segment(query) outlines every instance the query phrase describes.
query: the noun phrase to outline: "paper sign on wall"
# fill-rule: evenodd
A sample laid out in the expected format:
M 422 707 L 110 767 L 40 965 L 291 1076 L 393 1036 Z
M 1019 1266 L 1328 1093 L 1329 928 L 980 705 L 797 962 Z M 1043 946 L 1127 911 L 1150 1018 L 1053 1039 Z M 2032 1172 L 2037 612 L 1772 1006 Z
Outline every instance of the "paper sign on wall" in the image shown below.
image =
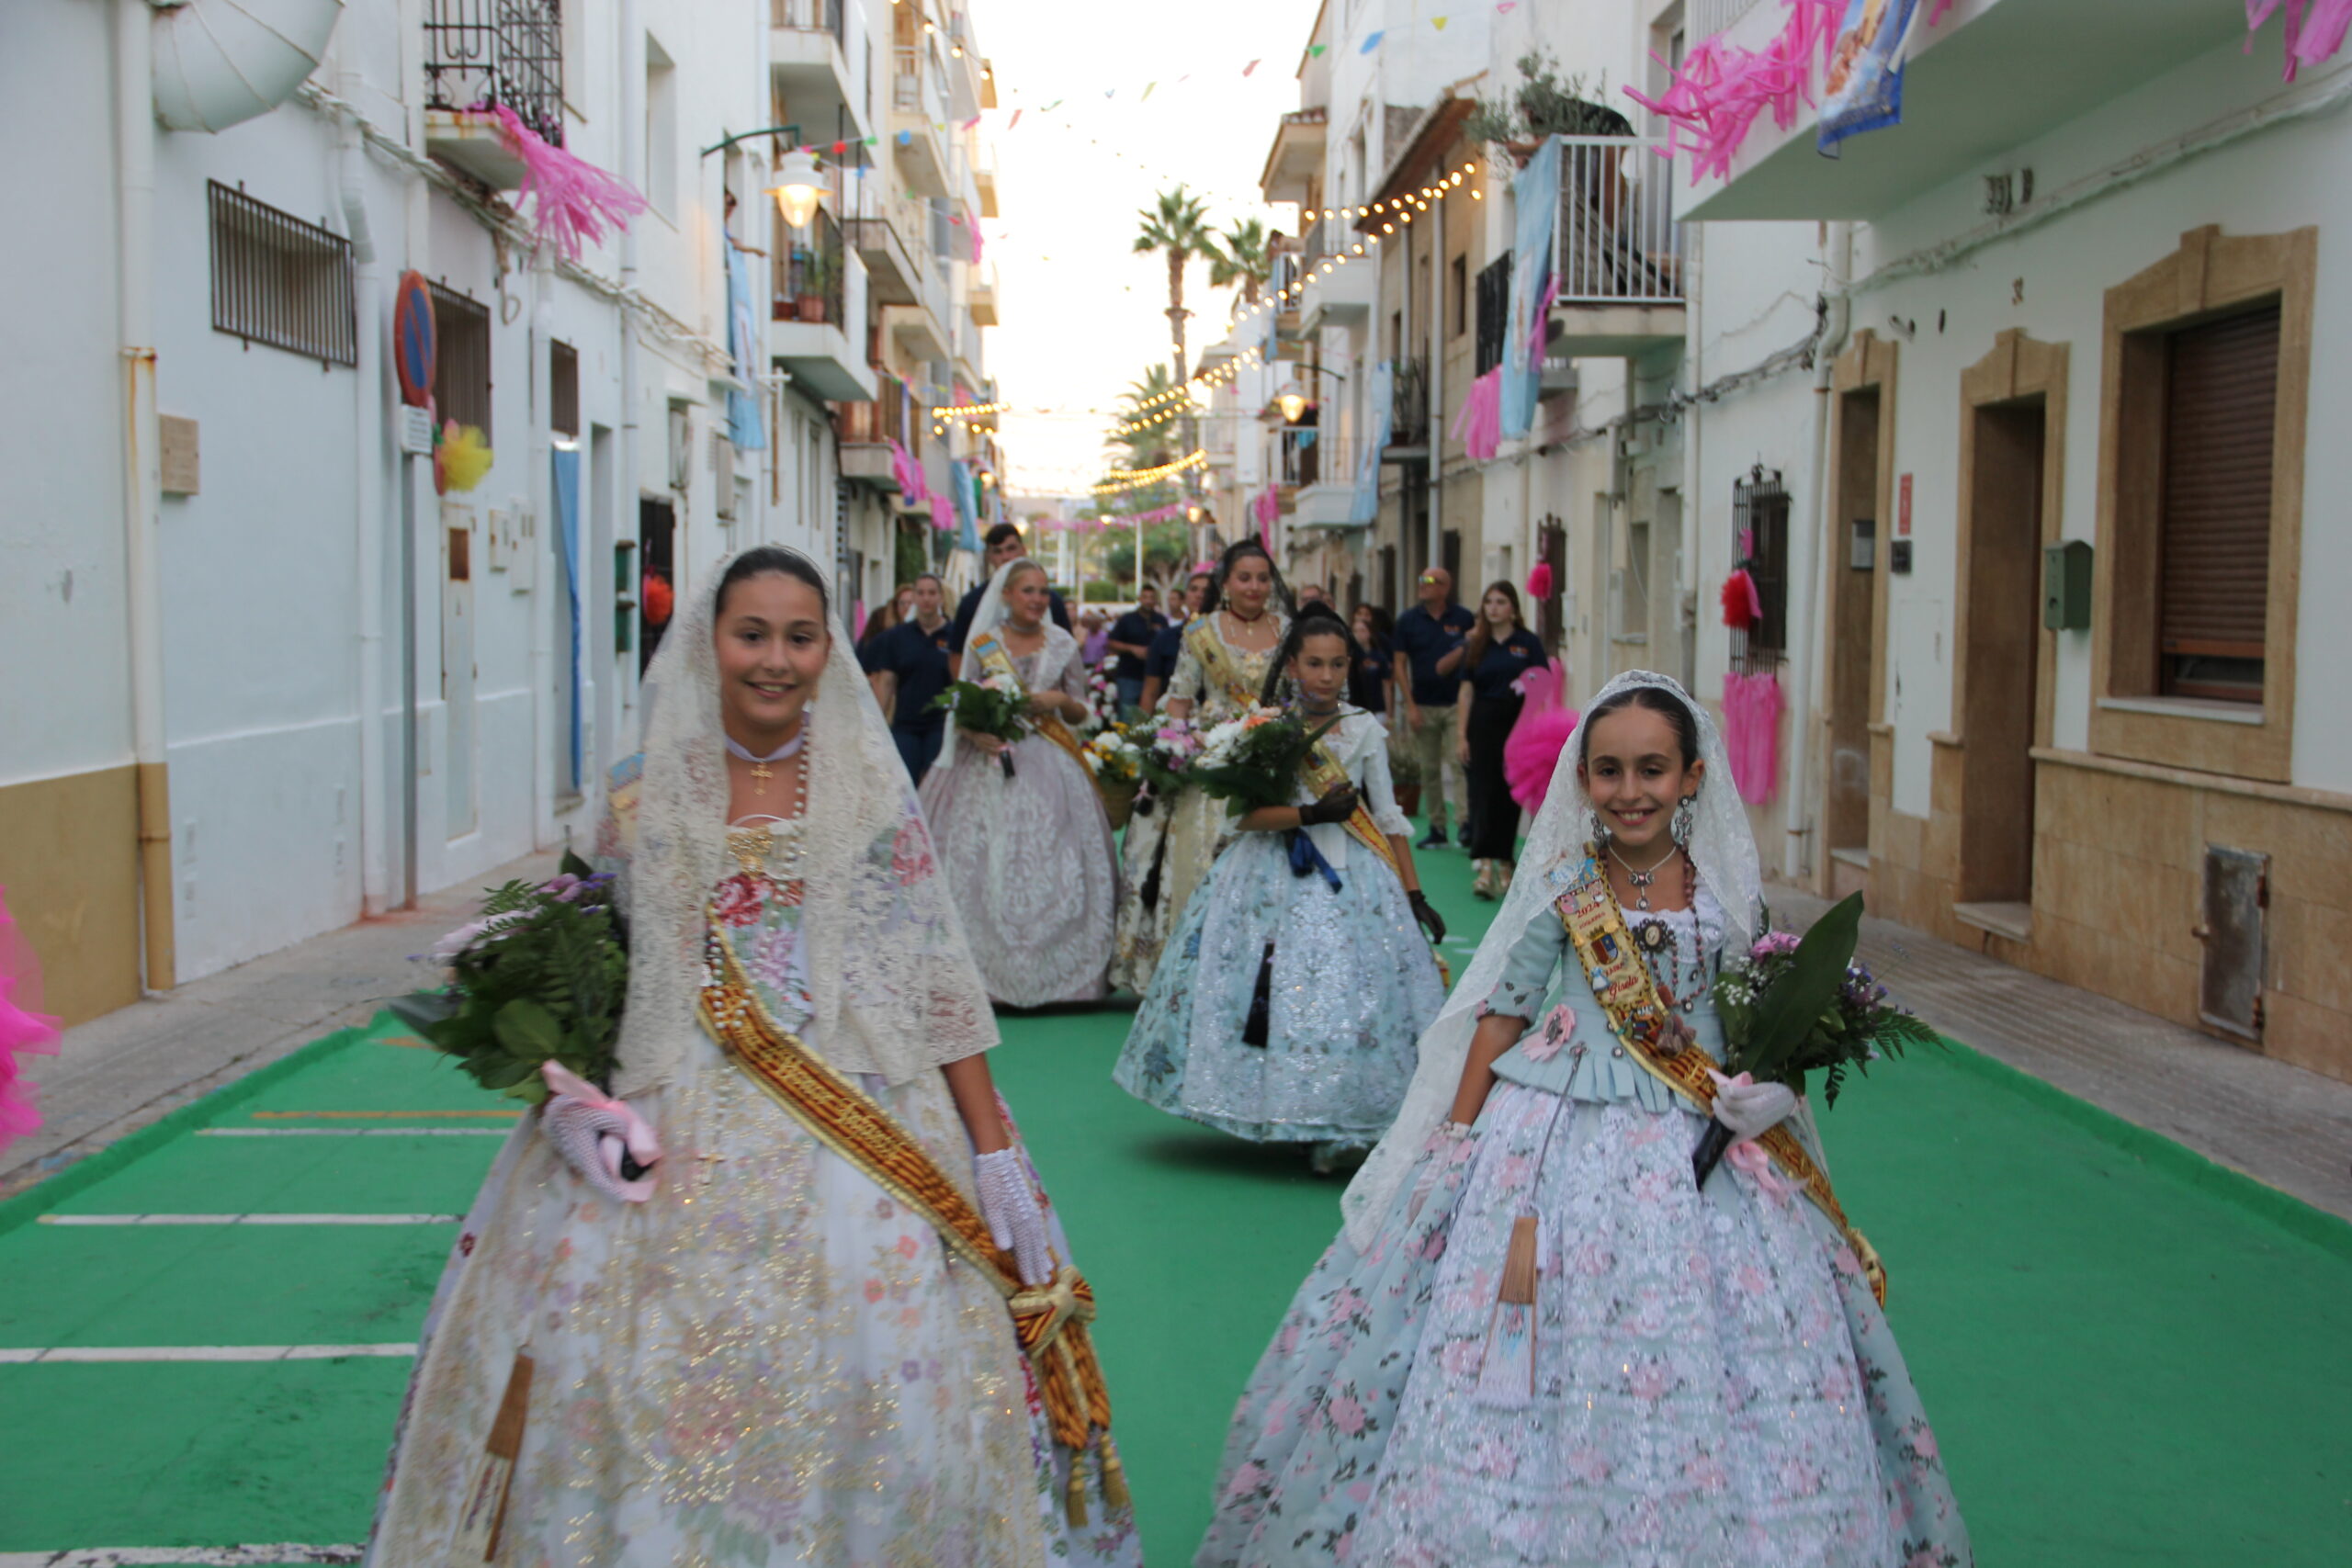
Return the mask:
M 1897 537 L 1907 538 L 1913 535 L 1914 475 L 1905 473 L 1899 477 L 1899 493 Z

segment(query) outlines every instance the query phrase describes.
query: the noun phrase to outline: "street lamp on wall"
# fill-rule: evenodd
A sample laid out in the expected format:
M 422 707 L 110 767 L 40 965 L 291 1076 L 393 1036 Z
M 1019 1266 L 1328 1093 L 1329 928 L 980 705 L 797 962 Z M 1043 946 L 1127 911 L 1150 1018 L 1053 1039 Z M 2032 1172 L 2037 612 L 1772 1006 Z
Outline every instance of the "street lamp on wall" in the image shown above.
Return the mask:
M 777 166 L 777 183 L 771 190 L 784 221 L 795 231 L 808 226 L 820 204 L 821 195 L 815 158 L 805 150 L 796 150 L 784 155 Z
M 1279 395 L 1277 401 L 1285 423 L 1295 424 L 1307 407 L 1308 400 L 1304 394 L 1295 390 L 1289 390 Z

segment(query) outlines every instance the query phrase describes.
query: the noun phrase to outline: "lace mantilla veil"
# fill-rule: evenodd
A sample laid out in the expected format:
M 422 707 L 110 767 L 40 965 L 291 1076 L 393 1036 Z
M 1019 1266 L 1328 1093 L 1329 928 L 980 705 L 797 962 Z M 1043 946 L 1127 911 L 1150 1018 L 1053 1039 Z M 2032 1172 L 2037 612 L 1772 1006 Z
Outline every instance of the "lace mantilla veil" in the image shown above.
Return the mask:
M 1025 556 L 1008 561 L 997 570 L 983 592 L 967 632 L 966 649 L 985 633 L 996 631 L 1009 617 L 1004 595 L 1012 574 L 1026 567 L 1044 570 L 1042 564 Z M 1040 650 L 1040 670 L 1046 668 L 1046 656 L 1055 654 L 1060 639 L 1076 640 L 1048 616 L 1042 623 L 1046 638 Z M 933 772 L 944 773 L 953 767 L 960 749 L 951 733 L 931 767 Z M 1051 666 L 1058 671 L 1062 660 L 1057 657 Z M 978 671 L 969 671 L 963 678 L 977 679 Z
M 1589 838 L 1591 803 L 1577 775 L 1580 732 L 1562 750 L 1541 809 L 1528 833 L 1521 868 L 1467 971 L 1419 1043 L 1419 1065 L 1399 1115 L 1343 1195 L 1346 1234 L 1359 1251 L 1369 1251 L 1427 1140 L 1449 1116 L 1482 1004 L 1498 982 L 1507 956 L 1536 919 L 1556 919 L 1551 904 L 1560 892 L 1550 873 L 1581 859 Z M 1726 915 L 1726 944 L 1743 947 L 1756 936 L 1761 917 L 1760 875 L 1757 848 L 1735 784 L 1724 739 L 1709 714 L 1672 677 L 1634 670 L 1613 678 L 1587 706 L 1588 715 L 1622 693 L 1643 685 L 1662 690 L 1682 704 L 1695 719 L 1706 771 L 1696 801 L 1689 852 L 1700 876 L 1713 891 Z
M 805 713 L 809 791 L 801 830 L 812 1044 L 838 1072 L 878 1074 L 892 1085 L 996 1045 L 999 1032 L 902 762 L 849 639 L 828 574 L 806 557 L 787 550 L 827 582 L 830 657 Z M 709 569 L 709 588 L 679 596 L 676 615 L 648 671 L 643 765 L 633 851 L 619 877 L 632 936 L 628 1003 L 618 1045 L 616 1093 L 636 1096 L 672 1080 L 697 1032 L 707 899 L 726 869 L 729 794 L 713 636 L 717 592 L 733 556 Z

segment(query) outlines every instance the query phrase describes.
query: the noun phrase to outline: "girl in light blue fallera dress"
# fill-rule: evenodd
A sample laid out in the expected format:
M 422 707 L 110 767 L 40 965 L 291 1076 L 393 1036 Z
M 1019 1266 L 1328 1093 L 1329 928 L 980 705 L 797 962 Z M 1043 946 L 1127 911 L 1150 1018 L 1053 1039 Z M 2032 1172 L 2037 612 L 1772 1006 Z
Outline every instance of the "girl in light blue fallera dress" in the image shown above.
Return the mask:
M 1419 891 L 1408 851 L 1409 823 L 1395 804 L 1380 720 L 1339 700 L 1357 650 L 1337 616 L 1309 610 L 1286 635 L 1264 694 L 1270 704 L 1287 694 L 1312 724 L 1337 717 L 1321 742 L 1348 784 L 1326 794 L 1302 777 L 1295 806 L 1251 812 L 1179 919 L 1114 1070 L 1114 1082 L 1151 1106 L 1250 1141 L 1313 1144 L 1318 1168 L 1377 1141 L 1392 1121 L 1415 1069 L 1417 1039 L 1442 1005 L 1445 988 L 1421 925 L 1443 931 Z

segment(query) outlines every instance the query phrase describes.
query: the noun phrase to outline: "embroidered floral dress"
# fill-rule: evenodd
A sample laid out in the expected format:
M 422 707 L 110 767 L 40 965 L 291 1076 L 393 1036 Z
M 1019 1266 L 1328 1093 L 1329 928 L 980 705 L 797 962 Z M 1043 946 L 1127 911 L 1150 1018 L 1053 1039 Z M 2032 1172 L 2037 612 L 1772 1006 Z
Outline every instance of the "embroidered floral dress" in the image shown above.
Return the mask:
M 562 1166 L 530 1116 L 507 1142 L 468 1216 L 428 1319 L 368 1561 L 379 1568 L 445 1568 L 459 1505 L 481 1467 L 484 1438 L 518 1351 L 536 1364 L 498 1562 L 534 1565 L 830 1565 L 1139 1563 L 1130 1515 L 1114 1520 L 1090 1476 L 1090 1529 L 1069 1527 L 1063 1503 L 1069 1455 L 1054 1445 L 1001 1294 L 977 1269 L 952 1258 L 931 1225 L 812 1135 L 702 1032 L 684 1072 L 638 1102 L 667 1151 L 659 1190 L 644 1204 L 602 1199 Z M 801 884 L 788 879 L 788 831 L 730 840 L 744 862 L 713 889 L 710 956 L 729 951 L 776 1024 L 798 1033 L 813 1014 L 800 937 Z M 958 1180 L 969 1179 L 971 1148 L 942 1076 L 931 1070 L 895 1089 L 868 1074 L 860 1084 Z M 933 871 L 922 825 L 910 817 L 868 851 L 904 885 Z M 939 941 L 944 931 L 901 928 L 905 942 Z M 1066 1259 L 1069 1247 L 1048 1210 L 1053 1247 Z M 626 836 L 607 831 L 608 863 Z
M 1185 790 L 1174 801 L 1130 825 L 1125 843 L 1125 890 L 1118 910 L 1113 984 L 1142 993 L 1147 990 L 1166 943 L 1181 919 L 1185 906 L 1235 833 L 1226 804 L 1196 790 Z M 1274 649 L 1243 650 L 1225 637 L 1225 615 L 1217 612 L 1193 625 L 1182 640 L 1166 698 L 1192 701 L 1191 723 L 1202 732 L 1242 711 L 1225 683 L 1213 678 L 1194 639 L 1213 637 L 1237 676 L 1253 694 L 1261 691 L 1273 662 Z M 1289 623 L 1280 611 L 1271 611 L 1277 647 Z
M 1366 1254 L 1340 1235 L 1303 1285 L 1247 1389 L 1230 1431 L 1214 1522 L 1195 1559 L 1200 1565 L 1345 1563 L 1457 1568 L 1950 1568 L 1971 1562 L 1968 1539 L 1902 1354 L 1850 1249 L 1803 1193 L 1728 1162 L 1699 1190 L 1689 1162 L 1704 1118 L 1632 1060 L 1613 1037 L 1556 920 L 1538 919 L 1514 953 L 1487 1008 L 1539 1021 L 1502 1059 L 1474 1137 L 1429 1155 Z M 1515 1220 L 1534 1214 L 1539 1236 L 1532 1392 L 1513 1400 L 1481 1388 L 1500 1277 Z M 1702 886 L 1695 912 L 1628 916 L 1665 924 L 1684 953 L 1712 964 L 1723 943 L 1723 915 Z M 1721 1022 L 1703 1000 L 1688 1018 L 1700 1042 L 1720 1054 Z M 1552 893 L 1566 892 L 1574 867 L 1554 868 Z
M 1239 831 L 1184 908 L 1114 1067 L 1114 1082 L 1148 1104 L 1247 1139 L 1370 1146 L 1387 1130 L 1412 1077 L 1419 1037 L 1444 1003 L 1444 986 L 1395 871 L 1341 824 L 1319 824 L 1303 830 L 1339 881 L 1294 865 L 1288 832 Z M 1411 824 L 1396 807 L 1387 770 L 1385 731 L 1374 716 L 1348 707 L 1324 741 L 1355 784 L 1382 833 L 1408 835 Z M 1244 1044 L 1241 1034 L 1262 972 L 1266 979 L 1268 1032 L 1264 1045 Z M 1302 781 L 1297 804 L 1315 798 Z
M 1098 999 L 1105 994 L 1118 897 L 1117 851 L 1096 789 L 1081 763 L 1050 739 L 1032 734 L 1011 746 L 1016 770 L 1012 777 L 961 732 L 954 732 L 955 763 L 926 773 L 920 795 L 975 959 L 990 998 L 1001 1005 L 1022 1007 Z M 1039 650 L 1012 660 L 1025 688 L 1087 698 L 1086 674 L 1074 637 L 1048 624 Z

